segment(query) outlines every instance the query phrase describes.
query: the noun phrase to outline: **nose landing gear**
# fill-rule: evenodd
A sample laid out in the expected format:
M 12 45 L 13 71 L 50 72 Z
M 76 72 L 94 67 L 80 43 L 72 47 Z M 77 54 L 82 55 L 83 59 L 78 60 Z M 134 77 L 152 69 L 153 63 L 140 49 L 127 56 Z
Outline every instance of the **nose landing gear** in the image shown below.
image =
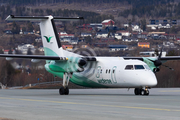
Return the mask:
M 145 89 L 143 88 L 135 88 L 134 90 L 134 94 L 137 95 L 144 95 L 148 96 L 149 95 L 149 91 L 146 87 Z

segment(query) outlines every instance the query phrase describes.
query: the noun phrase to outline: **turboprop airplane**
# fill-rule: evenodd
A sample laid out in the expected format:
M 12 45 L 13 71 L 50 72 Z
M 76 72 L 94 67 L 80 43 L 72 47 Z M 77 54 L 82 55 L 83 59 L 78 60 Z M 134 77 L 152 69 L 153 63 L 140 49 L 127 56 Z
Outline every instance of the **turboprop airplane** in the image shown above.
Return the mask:
M 69 95 L 69 90 L 68 85 L 69 81 L 78 85 L 87 87 L 106 88 L 134 88 L 134 95 L 149 95 L 149 91 L 148 89 L 152 87 L 157 85 L 157 80 L 154 72 L 158 72 L 157 71 L 162 63 L 161 60 L 169 60 L 180 59 L 180 57 L 161 57 L 162 51 L 158 57 L 117 57 L 106 57 L 88 56 L 84 56 L 71 52 L 62 49 L 62 47 L 56 28 L 54 20 L 58 20 L 65 21 L 74 20 L 74 21 L 83 19 L 82 17 L 74 18 L 65 18 L 49 16 L 38 17 L 34 17 L 25 16 L 27 17 L 10 15 L 5 20 L 12 21 L 40 21 L 40 26 L 41 34 L 44 50 L 44 56 L 36 55 L 14 55 L 10 54 L 6 55 L 4 54 L 0 54 L 0 57 L 15 58 L 25 58 L 42 60 L 46 60 L 45 69 L 50 73 L 58 77 L 63 78 L 63 83 L 59 90 L 59 95 Z

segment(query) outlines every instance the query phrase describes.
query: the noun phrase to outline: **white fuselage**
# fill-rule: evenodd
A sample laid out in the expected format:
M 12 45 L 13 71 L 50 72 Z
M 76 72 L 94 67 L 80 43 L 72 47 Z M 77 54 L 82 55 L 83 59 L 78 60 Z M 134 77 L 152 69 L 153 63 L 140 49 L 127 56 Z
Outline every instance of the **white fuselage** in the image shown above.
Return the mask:
M 78 79 L 80 79 L 84 82 L 82 83 L 86 83 L 90 85 L 92 82 L 92 87 L 94 83 L 97 83 L 97 88 L 99 84 L 105 87 L 129 87 L 127 88 L 134 87 L 151 87 L 157 85 L 157 80 L 155 75 L 145 63 L 141 61 L 137 60 L 125 60 L 121 57 L 96 57 L 97 61 L 98 62 L 88 62 L 88 63 L 85 68 L 84 72 L 77 73 L 73 73 L 76 75 L 74 76 L 79 76 Z M 84 81 L 84 78 L 88 78 L 86 79 Z

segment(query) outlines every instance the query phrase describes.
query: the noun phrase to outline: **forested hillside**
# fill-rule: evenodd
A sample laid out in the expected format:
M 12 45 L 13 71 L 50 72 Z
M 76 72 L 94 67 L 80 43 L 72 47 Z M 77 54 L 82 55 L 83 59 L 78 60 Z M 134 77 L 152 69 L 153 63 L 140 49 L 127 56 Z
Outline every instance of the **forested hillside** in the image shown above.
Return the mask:
M 116 20 L 116 23 L 120 23 L 124 22 L 128 19 L 132 22 L 139 22 L 138 20 L 145 17 L 147 19 L 156 19 L 160 18 L 171 19 L 179 19 L 180 17 L 180 4 L 178 4 L 179 0 L 112 0 L 59 0 L 25 0 L 27 1 L 21 0 L 0 0 L 1 5 L 0 10 L 0 16 L 2 20 L 6 18 L 8 14 L 21 15 L 45 15 L 64 16 L 69 17 L 82 16 L 86 19 L 85 23 L 92 22 L 100 22 L 104 19 L 108 19 L 110 18 Z M 70 6 L 62 7 L 66 5 L 72 5 Z M 90 11 L 92 12 L 87 12 Z
M 166 4 L 170 2 L 174 2 L 174 0 L 0 0 L 0 3 L 6 3 L 12 5 L 33 5 L 48 4 L 61 3 L 65 3 L 69 4 L 74 3 L 82 3 L 95 4 L 110 3 L 120 3 L 118 2 L 130 4 L 136 7 L 138 7 L 143 5 L 147 6 L 145 5 L 153 5 L 162 4 Z
M 55 10 L 48 8 L 44 10 L 45 9 L 32 9 L 24 7 L 20 7 L 16 6 L 14 11 L 13 8 L 8 5 L 9 6 L 0 6 L 0 14 L 1 20 L 4 20 L 8 15 L 13 14 L 19 16 L 29 16 L 31 15 L 36 16 L 51 15 L 55 16 L 72 17 L 83 16 L 85 19 L 85 23 L 96 22 L 101 22 L 105 19 L 113 19 L 115 18 L 111 15 L 101 15 L 98 13 L 87 11 L 77 10 L 61 9 Z
M 155 6 L 156 5 L 143 6 L 143 5 L 139 7 L 135 8 L 137 7 L 134 7 L 130 9 L 125 10 L 121 12 L 120 12 L 119 16 L 128 17 L 128 15 L 132 15 L 135 16 L 135 15 L 139 17 L 145 17 L 160 18 L 165 17 L 179 19 L 180 17 L 180 3 L 178 4 L 162 4 L 164 5 L 160 4 Z

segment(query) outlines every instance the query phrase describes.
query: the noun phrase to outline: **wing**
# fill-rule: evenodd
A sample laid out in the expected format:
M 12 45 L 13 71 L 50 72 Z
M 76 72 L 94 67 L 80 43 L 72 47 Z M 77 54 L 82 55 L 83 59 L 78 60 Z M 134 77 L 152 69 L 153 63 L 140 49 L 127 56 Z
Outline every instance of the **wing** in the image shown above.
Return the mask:
M 0 54 L 0 57 L 4 57 L 15 58 L 21 58 L 32 59 L 47 60 L 68 60 L 68 58 L 66 57 L 52 56 L 37 55 L 27 55 L 13 54 Z M 87 61 L 96 61 L 96 58 L 91 56 L 84 56 L 86 57 L 81 57 L 81 58 L 86 60 Z
M 167 60 L 165 61 L 170 60 L 180 60 L 180 56 L 167 56 L 165 57 L 161 57 L 161 60 Z
M 26 55 L 14 54 L 16 55 L 12 54 L 0 54 L 0 57 L 4 57 L 17 58 L 21 58 L 34 59 L 47 60 L 67 60 L 67 58 L 65 57 L 54 56 L 50 56 L 36 55 Z
M 156 60 L 154 59 L 157 59 L 157 57 L 122 57 L 126 60 L 134 59 L 144 61 L 144 58 Z M 162 60 L 160 61 L 174 60 L 180 60 L 180 56 L 165 56 L 167 57 L 163 57 L 159 58 Z

